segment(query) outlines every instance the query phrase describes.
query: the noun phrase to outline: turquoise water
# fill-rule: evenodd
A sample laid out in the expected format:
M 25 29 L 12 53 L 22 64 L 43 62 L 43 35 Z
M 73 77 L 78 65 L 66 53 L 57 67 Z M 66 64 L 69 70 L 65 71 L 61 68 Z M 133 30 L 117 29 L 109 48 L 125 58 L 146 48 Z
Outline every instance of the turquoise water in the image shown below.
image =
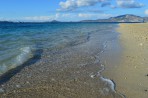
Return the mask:
M 77 76 L 83 78 L 87 76 L 95 81 L 95 77 L 97 77 L 97 82 L 100 86 L 97 92 L 104 98 L 109 95 L 118 96 L 117 98 L 124 98 L 124 95 L 118 94 L 115 90 L 115 84 L 109 79 L 104 78 L 101 74 L 104 69 L 105 71 L 104 64 L 100 60 L 101 56 L 104 52 L 108 44 L 113 42 L 113 40 L 117 40 L 118 33 L 114 31 L 118 24 L 100 23 L 2 23 L 0 25 L 0 75 L 2 75 L 11 69 L 15 68 L 24 64 L 28 61 L 33 60 L 35 61 L 39 59 L 41 60 L 37 66 L 40 68 L 33 68 L 37 70 L 41 69 L 46 73 L 58 70 L 64 70 L 64 68 L 68 70 L 68 67 L 80 68 L 80 70 L 70 72 L 74 75 L 78 72 L 85 71 Z M 66 73 L 66 78 L 68 75 Z M 88 65 L 85 67 L 83 66 Z M 81 81 L 84 82 L 86 81 Z
M 89 33 L 92 32 L 96 32 L 105 29 L 104 27 L 106 27 L 111 28 L 112 26 L 108 24 L 90 23 L 1 23 L 0 26 L 0 74 L 2 74 L 11 69 L 24 63 L 25 62 L 29 59 L 33 57 L 35 51 L 39 49 L 46 50 L 48 50 L 47 49 L 51 51 L 56 49 L 57 50 L 63 49 L 63 48 L 72 46 L 84 43 L 89 40 Z

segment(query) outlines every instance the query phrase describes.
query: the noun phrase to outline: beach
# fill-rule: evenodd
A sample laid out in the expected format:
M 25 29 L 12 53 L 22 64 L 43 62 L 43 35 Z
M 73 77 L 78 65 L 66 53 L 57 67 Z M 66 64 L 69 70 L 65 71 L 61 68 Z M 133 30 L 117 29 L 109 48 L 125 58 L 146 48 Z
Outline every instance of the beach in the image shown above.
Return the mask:
M 10 24 L 9 25 L 1 24 L 4 26 L 9 26 L 1 31 L 6 32 L 1 36 L 6 36 L 1 40 L 6 40 L 8 38 L 12 41 L 5 43 L 0 42 L 5 46 L 10 45 L 7 50 L 2 50 L 1 53 L 7 58 L 1 63 L 5 63 L 1 66 L 5 68 L 2 72 L 3 73 L 0 78 L 0 97 L 5 98 L 67 98 L 124 98 L 124 96 L 115 90 L 115 84 L 111 79 L 101 75 L 107 65 L 101 61 L 101 56 L 106 50 L 106 46 L 111 45 L 118 40 L 118 33 L 116 32 L 117 24 L 113 23 L 46 23 L 34 24 L 36 23 L 28 24 L 23 24 Z M 8 55 L 4 54 L 4 52 L 10 50 L 10 49 L 19 53 L 16 57 L 12 57 L 13 61 L 9 59 L 9 57 L 12 52 L 8 53 Z M 12 34 L 7 38 L 7 33 L 11 33 Z M 11 62 L 9 67 L 7 64 L 8 61 Z M 14 37 L 19 39 L 15 40 L 14 41 Z M 12 46 L 16 45 L 17 48 Z M 11 67 L 14 63 L 15 66 Z M 118 45 L 118 43 L 112 46 Z M 29 46 L 31 48 L 25 48 Z M 20 43 L 16 43 L 19 41 Z
M 120 54 L 116 58 L 116 54 L 114 53 L 115 54 L 108 53 L 112 55 L 107 58 L 110 60 L 107 60 L 107 65 L 109 64 L 110 66 L 106 66 L 106 71 L 105 69 L 104 74 L 106 77 L 110 77 L 115 81 L 117 86 L 116 87 L 117 91 L 118 91 L 126 96 L 126 98 L 147 98 L 148 96 L 148 61 L 147 63 L 148 53 L 147 51 L 148 47 L 148 24 L 146 23 L 142 23 L 136 24 L 119 24 L 119 28 L 116 30 L 120 33 L 119 38 L 119 42 L 121 46 L 122 50 Z M 112 61 L 116 59 L 117 63 Z M 113 49 L 109 51 L 114 51 L 114 48 L 110 48 Z
M 14 25 L 17 27 L 19 26 L 20 30 L 14 30 L 17 32 L 24 34 L 25 37 L 20 36 L 22 41 L 27 40 L 31 41 L 24 44 L 27 45 L 32 45 L 37 47 L 35 51 L 29 49 L 25 47 L 19 56 L 15 56 L 21 58 L 15 59 L 19 65 L 19 60 L 24 61 L 22 64 L 14 68 L 8 67 L 12 69 L 0 76 L 0 97 L 5 98 L 59 98 L 125 98 L 147 98 L 148 94 L 148 71 L 147 62 L 148 52 L 147 54 L 148 44 L 147 46 L 148 39 L 147 28 L 148 24 L 144 23 L 135 24 L 110 24 L 102 23 L 104 24 L 94 23 L 58 23 L 54 24 L 22 24 L 26 26 L 25 29 L 20 28 L 21 24 Z M 27 36 L 24 30 L 37 33 L 29 34 L 29 32 Z M 26 59 L 31 52 L 32 56 L 26 61 Z M 35 43 L 34 43 L 29 39 L 33 37 Z M 26 25 L 31 25 L 33 28 L 27 27 Z M 42 27 L 38 29 L 38 26 Z M 11 29 L 11 24 L 9 28 Z M 37 30 L 41 32 L 38 33 Z M 40 34 L 40 37 L 37 35 Z M 42 39 L 46 38 L 46 40 Z
M 0 78 L 0 98 L 148 98 L 148 0 L 21 0 L 0 0 Z

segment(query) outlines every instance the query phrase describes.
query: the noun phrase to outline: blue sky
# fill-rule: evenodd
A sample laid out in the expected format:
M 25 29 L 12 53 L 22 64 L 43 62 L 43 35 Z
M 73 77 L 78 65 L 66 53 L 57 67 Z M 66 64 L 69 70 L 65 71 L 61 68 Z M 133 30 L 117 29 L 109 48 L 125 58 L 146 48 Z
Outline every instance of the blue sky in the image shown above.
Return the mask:
M 53 20 L 66 21 L 77 21 L 87 19 L 99 19 L 111 17 L 119 15 L 128 14 L 133 14 L 141 16 L 148 16 L 148 0 L 0 0 L 0 20 L 22 21 L 49 21 Z

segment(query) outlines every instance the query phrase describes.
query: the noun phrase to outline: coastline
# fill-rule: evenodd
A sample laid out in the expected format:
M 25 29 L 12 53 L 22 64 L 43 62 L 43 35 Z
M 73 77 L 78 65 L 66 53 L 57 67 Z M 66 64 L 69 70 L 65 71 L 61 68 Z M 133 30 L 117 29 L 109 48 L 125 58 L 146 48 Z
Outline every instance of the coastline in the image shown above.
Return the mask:
M 96 73 L 101 74 L 100 80 L 104 76 L 104 80 L 111 81 L 115 84 L 113 88 L 115 88 L 115 94 L 117 94 L 127 98 L 147 98 L 148 94 L 148 87 L 147 83 L 148 77 L 147 57 L 148 57 L 147 51 L 148 47 L 146 44 L 148 40 L 147 29 L 148 24 L 143 23 L 139 24 L 119 24 L 117 28 L 115 27 L 119 33 L 116 32 L 116 30 L 110 29 L 106 30 L 107 36 L 104 37 L 108 40 L 105 41 L 103 37 L 105 35 L 100 35 L 96 36 L 97 32 L 91 32 L 86 39 L 90 39 L 87 42 L 70 48 L 64 49 L 53 56 L 49 57 L 48 55 L 39 58 L 38 61 L 33 64 L 27 66 L 24 64 L 23 68 L 21 67 L 21 71 L 16 73 L 14 77 L 10 77 L 10 81 L 4 81 L 0 88 L 0 96 L 9 97 L 32 97 L 43 96 L 48 98 L 49 96 L 55 98 L 65 98 L 66 96 L 70 97 L 85 98 L 89 98 L 93 97 L 100 96 L 99 93 L 103 93 L 104 87 L 106 87 L 106 83 L 98 81 L 98 77 L 94 77 Z M 100 42 L 97 37 L 102 38 L 103 44 L 99 44 L 105 48 L 101 49 L 97 46 Z M 105 66 L 105 70 L 102 72 L 100 72 L 101 68 L 101 64 Z M 113 97 L 110 93 L 109 96 L 103 96 L 100 98 L 111 98 Z M 49 58 L 55 58 L 54 62 L 49 60 Z M 11 72 L 7 76 L 12 76 Z M 55 59 L 60 60 L 56 63 Z M 43 53 L 47 55 L 48 51 L 47 52 Z
M 148 70 L 147 61 L 148 55 L 147 51 L 148 47 L 147 41 L 148 43 L 148 24 L 146 23 L 143 23 L 139 24 L 119 24 L 119 28 L 117 30 L 119 33 L 120 34 L 119 39 L 121 46 L 122 50 L 120 56 L 118 56 L 114 58 L 115 54 L 109 56 L 111 60 L 107 60 L 107 64 L 106 69 L 104 73 L 104 76 L 109 77 L 111 77 L 115 82 L 117 86 L 116 85 L 116 90 L 123 94 L 128 98 L 147 98 L 148 96 L 148 83 L 147 85 L 148 77 Z M 110 61 L 115 61 L 112 59 L 117 59 L 115 63 Z
M 93 24 L 92 30 L 88 31 L 86 31 L 86 42 L 82 43 L 76 45 L 74 44 L 69 47 L 66 47 L 58 51 L 43 50 L 43 52 L 38 61 L 30 65 L 26 66 L 25 67 L 26 63 L 13 77 L 10 77 L 10 81 L 6 81 L 1 85 L 0 86 L 0 96 L 3 97 L 13 97 L 17 98 L 21 97 L 26 98 L 34 98 L 34 97 L 38 98 L 42 97 L 47 98 L 51 97 L 54 98 L 93 98 L 99 97 L 100 98 L 112 98 L 115 96 L 122 97 L 115 92 L 117 91 L 114 91 L 114 83 L 110 80 L 100 75 L 102 71 L 102 64 L 98 61 L 100 61 L 100 54 L 103 54 L 106 47 L 106 42 L 110 42 L 112 39 L 116 39 L 117 34 L 115 30 L 116 26 L 116 24 L 112 26 L 108 24 L 106 27 L 106 24 L 102 25 L 103 24 L 96 26 L 96 24 Z M 11 71 L 10 74 L 11 75 Z

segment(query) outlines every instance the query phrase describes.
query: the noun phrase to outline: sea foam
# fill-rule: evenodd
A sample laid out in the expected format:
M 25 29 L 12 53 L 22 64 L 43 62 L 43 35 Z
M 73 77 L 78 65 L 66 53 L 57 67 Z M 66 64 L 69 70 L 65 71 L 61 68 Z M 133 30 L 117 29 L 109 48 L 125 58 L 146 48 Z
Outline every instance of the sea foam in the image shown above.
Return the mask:
M 21 65 L 29 59 L 33 57 L 33 55 L 31 47 L 25 47 L 21 48 L 17 51 L 20 51 L 18 55 L 11 60 L 6 63 L 3 63 L 0 67 L 0 74 L 2 74 L 6 72 L 11 69 Z
M 19 55 L 17 57 L 16 55 L 15 62 L 12 67 L 15 67 L 20 65 L 27 61 L 29 59 L 33 57 L 33 56 L 32 52 L 31 47 L 22 47 L 24 48 L 20 48 L 20 52 L 21 51 Z

